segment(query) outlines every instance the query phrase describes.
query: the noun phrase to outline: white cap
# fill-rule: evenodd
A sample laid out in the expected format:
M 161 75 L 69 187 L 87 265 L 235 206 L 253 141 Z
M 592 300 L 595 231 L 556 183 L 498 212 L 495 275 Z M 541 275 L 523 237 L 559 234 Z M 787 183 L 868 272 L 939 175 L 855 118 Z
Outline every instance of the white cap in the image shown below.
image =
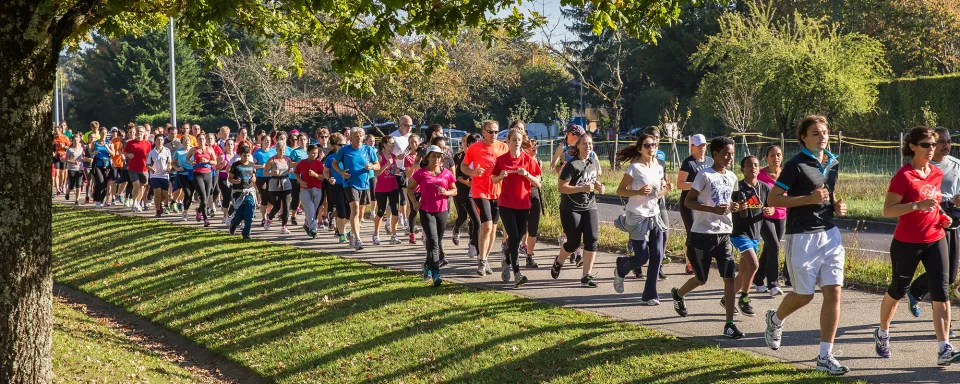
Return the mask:
M 706 139 L 704 135 L 702 134 L 696 134 L 691 136 L 690 137 L 690 145 L 696 146 L 700 146 L 706 144 Z
M 426 147 L 425 151 L 425 155 L 427 156 L 431 153 L 435 152 L 438 153 L 443 154 L 443 152 L 439 147 L 434 145 L 431 145 Z

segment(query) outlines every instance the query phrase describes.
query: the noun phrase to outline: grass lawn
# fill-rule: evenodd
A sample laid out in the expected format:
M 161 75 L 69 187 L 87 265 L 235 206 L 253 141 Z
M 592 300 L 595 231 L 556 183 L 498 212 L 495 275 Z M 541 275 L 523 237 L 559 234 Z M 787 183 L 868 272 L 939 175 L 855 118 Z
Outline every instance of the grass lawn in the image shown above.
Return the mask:
M 132 342 L 117 332 L 87 315 L 55 300 L 54 305 L 53 361 L 54 383 L 110 383 L 133 382 L 168 383 L 191 383 L 200 381 L 192 373 L 173 363 L 163 360 L 152 352 Z
M 418 277 L 337 257 L 259 241 L 241 242 L 227 235 L 142 219 L 115 216 L 53 206 L 54 280 L 93 294 L 177 332 L 256 371 L 268 379 L 284 383 L 317 382 L 489 383 L 538 382 L 678 382 L 701 383 L 732 382 L 833 382 L 837 379 L 746 353 L 690 341 L 591 314 L 540 303 L 511 294 L 448 284 L 438 289 L 426 286 Z

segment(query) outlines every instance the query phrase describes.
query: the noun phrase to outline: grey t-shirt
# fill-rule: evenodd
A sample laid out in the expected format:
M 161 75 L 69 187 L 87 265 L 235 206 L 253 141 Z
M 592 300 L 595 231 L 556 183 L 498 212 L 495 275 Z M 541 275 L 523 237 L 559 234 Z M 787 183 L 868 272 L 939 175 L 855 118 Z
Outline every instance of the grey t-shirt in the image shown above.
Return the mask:
M 941 186 L 942 201 L 949 201 L 960 192 L 960 160 L 948 155 L 941 162 L 931 161 L 931 163 L 940 169 L 943 173 L 943 178 Z
M 66 150 L 66 159 L 69 161 L 74 161 L 81 162 L 84 154 L 84 148 L 79 148 L 71 147 Z M 67 163 L 67 171 L 81 171 L 83 165 L 80 163 Z
M 598 178 L 599 170 L 599 164 L 597 158 L 591 157 L 585 160 L 576 158 L 566 163 L 560 172 L 559 179 L 568 181 L 570 186 L 581 186 L 596 182 Z M 561 194 L 559 208 L 560 210 L 583 211 L 597 209 L 596 203 L 595 192 L 580 192 L 571 194 Z

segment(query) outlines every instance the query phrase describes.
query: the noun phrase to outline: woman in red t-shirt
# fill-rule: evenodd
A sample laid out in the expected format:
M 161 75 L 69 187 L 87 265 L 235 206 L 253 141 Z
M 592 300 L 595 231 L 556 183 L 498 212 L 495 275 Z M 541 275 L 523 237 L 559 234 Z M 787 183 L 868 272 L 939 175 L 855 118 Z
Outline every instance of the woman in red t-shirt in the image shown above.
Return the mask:
M 940 210 L 939 203 L 941 196 L 940 187 L 944 173 L 930 163 L 936 146 L 937 135 L 931 128 L 913 128 L 908 134 L 903 150 L 903 156 L 912 158 L 911 162 L 904 164 L 892 178 L 884 203 L 883 216 L 899 218 L 890 249 L 892 272 L 892 281 L 882 301 L 879 326 L 874 333 L 877 354 L 882 357 L 890 357 L 889 328 L 898 303 L 906 293 L 919 263 L 924 265 L 931 289 L 930 293 L 933 303 L 933 319 L 936 336 L 939 343 L 938 354 L 938 364 L 960 363 L 960 353 L 951 346 L 948 338 L 950 313 L 947 276 L 948 252 L 943 230 L 950 225 L 951 219 Z
M 493 167 L 492 180 L 494 184 L 501 183 L 501 192 L 498 202 L 500 217 L 507 239 L 507 245 L 505 249 L 505 256 L 502 266 L 501 277 L 504 282 L 508 282 L 510 278 L 510 266 L 512 266 L 516 288 L 527 282 L 527 278 L 521 274 L 518 262 L 520 243 L 527 228 L 527 223 L 531 205 L 531 188 L 541 186 L 540 178 L 541 170 L 539 165 L 534 158 L 522 150 L 522 143 L 525 138 L 524 131 L 517 129 L 511 129 L 507 135 L 507 153 L 497 157 Z

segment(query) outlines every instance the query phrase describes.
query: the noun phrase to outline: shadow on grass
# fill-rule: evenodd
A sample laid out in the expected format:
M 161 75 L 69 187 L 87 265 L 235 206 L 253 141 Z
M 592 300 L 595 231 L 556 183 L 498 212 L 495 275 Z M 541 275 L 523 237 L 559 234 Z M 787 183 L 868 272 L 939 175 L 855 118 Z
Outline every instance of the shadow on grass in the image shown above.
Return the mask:
M 223 234 L 130 217 L 119 217 L 54 207 L 55 280 L 84 290 L 169 328 L 278 382 L 338 381 L 491 383 L 529 381 L 671 381 L 712 382 L 725 380 L 823 382 L 831 379 L 742 353 L 720 349 L 504 293 L 477 290 L 461 286 L 428 287 L 410 275 L 354 261 L 260 241 L 243 241 Z

